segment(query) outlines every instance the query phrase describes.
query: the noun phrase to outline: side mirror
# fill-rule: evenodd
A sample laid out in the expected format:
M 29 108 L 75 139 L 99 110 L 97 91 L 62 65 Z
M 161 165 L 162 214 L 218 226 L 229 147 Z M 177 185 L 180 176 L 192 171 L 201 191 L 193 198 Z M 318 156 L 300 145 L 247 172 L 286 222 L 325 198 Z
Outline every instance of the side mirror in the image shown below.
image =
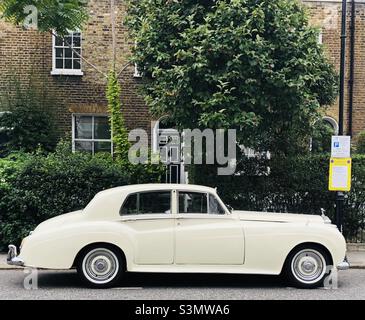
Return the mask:
M 232 206 L 228 205 L 226 205 L 226 206 L 230 212 L 231 213 L 233 213 L 234 210 Z

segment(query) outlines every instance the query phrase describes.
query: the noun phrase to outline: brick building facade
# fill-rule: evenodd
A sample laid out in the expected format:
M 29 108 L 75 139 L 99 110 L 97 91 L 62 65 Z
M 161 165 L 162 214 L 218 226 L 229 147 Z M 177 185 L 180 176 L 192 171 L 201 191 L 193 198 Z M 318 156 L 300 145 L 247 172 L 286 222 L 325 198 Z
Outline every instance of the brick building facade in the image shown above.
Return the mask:
M 344 133 L 355 136 L 360 132 L 365 130 L 365 0 L 348 1 L 347 14 L 347 37 L 346 60 L 345 89 Z M 308 8 L 311 24 L 321 29 L 321 39 L 328 57 L 338 71 L 340 64 L 340 46 L 341 26 L 342 4 L 342 0 L 302 0 Z M 352 113 L 350 103 L 350 85 L 351 79 L 350 75 L 351 41 L 351 30 L 353 27 L 353 54 L 354 70 L 352 79 L 353 85 Z M 337 121 L 338 119 L 338 102 L 337 102 L 326 111 L 327 115 Z M 352 6 L 354 3 L 354 15 L 352 15 Z
M 97 71 L 87 64 L 83 62 L 79 70 L 79 60 L 64 48 L 62 43 L 56 43 L 50 34 L 41 34 L 35 31 L 24 30 L 0 20 L 0 95 L 10 90 L 8 84 L 12 78 L 28 79 L 31 74 L 36 75 L 33 79 L 43 90 L 54 97 L 58 102 L 56 106 L 58 121 L 64 132 L 73 132 L 73 136 L 78 134 L 73 127 L 74 115 L 106 115 L 107 105 L 105 94 L 106 84 L 106 78 L 102 73 L 106 74 L 111 67 L 112 55 L 112 43 L 110 5 L 110 0 L 90 0 L 89 5 L 90 18 L 81 36 L 82 55 L 102 72 Z M 309 11 L 312 24 L 318 26 L 322 31 L 321 40 L 331 61 L 339 68 L 340 45 L 341 9 L 341 0 L 303 0 Z M 354 54 L 355 60 L 352 126 L 354 136 L 365 128 L 365 0 L 356 0 L 356 24 Z M 142 78 L 136 76 L 134 66 L 130 66 L 121 74 L 120 79 L 122 87 L 123 111 L 128 128 L 143 128 L 150 130 L 150 124 L 151 118 L 142 98 L 138 96 L 137 88 Z M 130 50 L 134 43 L 128 36 L 127 31 L 122 24 L 117 23 L 117 70 L 121 69 L 126 64 Z M 350 120 L 348 86 L 346 85 L 345 132 L 349 131 Z M 335 127 L 338 116 L 337 103 L 326 111 L 329 120 Z M 124 3 L 120 1 L 117 8 L 116 18 L 118 22 L 122 21 L 125 10 Z M 346 84 L 349 79 L 349 42 L 348 40 Z M 348 21 L 350 27 L 351 19 L 351 3 L 349 3 Z M 84 121 L 92 123 L 100 120 L 90 118 Z M 76 33 L 75 42 L 79 41 Z M 23 86 L 28 85 L 26 80 Z
M 0 20 L 0 95 L 11 91 L 9 85 L 15 78 L 23 81 L 22 86 L 27 86 L 29 79 L 36 82 L 36 86 L 52 97 L 56 101 L 57 115 L 57 120 L 63 132 L 72 133 L 73 114 L 102 115 L 107 115 L 106 84 L 106 75 L 111 68 L 113 57 L 110 6 L 110 0 L 93 0 L 88 2 L 90 18 L 81 36 L 82 56 L 88 61 L 95 65 L 100 72 L 85 62 L 81 62 L 81 70 L 75 69 L 71 65 L 67 66 L 56 65 L 56 60 L 62 63 L 62 59 L 75 63 L 76 55 L 69 52 L 67 48 L 62 49 L 62 43 L 55 43 L 53 35 L 30 30 L 25 30 Z M 136 128 L 150 129 L 150 116 L 142 98 L 138 94 L 136 90 L 142 78 L 134 76 L 135 68 L 131 64 L 119 77 L 122 88 L 123 104 L 123 112 L 128 129 Z M 122 70 L 128 60 L 128 56 L 133 42 L 128 37 L 127 31 L 122 24 L 118 22 L 116 32 L 117 36 L 116 43 L 116 71 Z M 116 10 L 116 20 L 121 22 L 126 9 L 121 1 Z M 60 53 L 56 54 L 54 46 L 58 44 Z

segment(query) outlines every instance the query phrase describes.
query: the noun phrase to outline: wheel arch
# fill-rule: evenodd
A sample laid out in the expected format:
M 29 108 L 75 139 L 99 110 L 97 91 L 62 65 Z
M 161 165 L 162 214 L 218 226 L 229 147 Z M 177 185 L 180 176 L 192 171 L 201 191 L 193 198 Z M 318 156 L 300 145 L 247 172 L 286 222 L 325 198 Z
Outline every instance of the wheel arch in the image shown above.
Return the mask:
M 290 250 L 285 259 L 281 270 L 281 272 L 282 274 L 285 269 L 285 267 L 288 262 L 289 257 L 293 254 L 292 253 L 302 248 L 315 247 L 322 249 L 327 255 L 330 260 L 330 264 L 333 265 L 333 257 L 329 249 L 324 245 L 320 243 L 316 242 L 303 242 L 301 243 L 300 243 L 295 246 Z
M 76 267 L 79 261 L 79 260 L 86 251 L 92 248 L 94 248 L 100 246 L 111 248 L 117 251 L 121 256 L 123 264 L 123 271 L 127 271 L 127 261 L 126 256 L 123 250 L 118 246 L 114 244 L 107 242 L 94 242 L 86 245 L 78 251 L 72 265 L 72 269 Z

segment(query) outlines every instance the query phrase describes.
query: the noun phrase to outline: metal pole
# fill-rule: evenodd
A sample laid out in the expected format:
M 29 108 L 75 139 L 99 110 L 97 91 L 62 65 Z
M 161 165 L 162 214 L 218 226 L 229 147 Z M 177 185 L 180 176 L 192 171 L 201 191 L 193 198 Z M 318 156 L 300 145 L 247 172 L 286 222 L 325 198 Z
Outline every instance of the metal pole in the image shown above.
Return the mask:
M 350 67 L 349 74 L 348 107 L 348 135 L 352 137 L 353 135 L 353 118 L 352 114 L 353 112 L 353 106 L 354 84 L 354 79 L 355 57 L 355 40 L 356 18 L 356 4 L 355 0 L 351 0 L 351 13 L 350 36 L 350 59 L 349 63 Z
M 342 12 L 341 35 L 341 46 L 340 69 L 340 86 L 339 109 L 339 135 L 344 135 L 344 95 L 345 79 L 346 55 L 345 57 L 346 51 L 346 30 L 347 0 L 342 0 Z M 336 220 L 338 229 L 343 233 L 343 212 L 344 192 L 337 192 L 336 197 Z

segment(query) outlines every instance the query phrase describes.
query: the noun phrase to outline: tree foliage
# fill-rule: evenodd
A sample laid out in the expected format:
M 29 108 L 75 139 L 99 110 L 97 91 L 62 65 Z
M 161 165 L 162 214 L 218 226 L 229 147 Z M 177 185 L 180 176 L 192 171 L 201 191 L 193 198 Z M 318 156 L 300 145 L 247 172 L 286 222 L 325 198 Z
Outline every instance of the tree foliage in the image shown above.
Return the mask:
M 87 0 L 0 0 L 0 15 L 6 20 L 16 24 L 22 25 L 29 16 L 30 11 L 26 10 L 32 6 L 36 8 L 37 18 L 37 29 L 40 31 L 46 32 L 54 30 L 60 36 L 68 34 L 69 30 L 76 30 L 81 28 L 88 18 L 88 14 L 86 9 L 87 5 Z
M 361 132 L 360 132 L 357 138 L 356 147 L 356 152 L 360 154 L 365 154 L 365 131 Z
M 30 83 L 24 88 L 22 88 L 20 79 L 15 79 L 9 82 L 5 91 L 12 93 L 2 95 L 0 101 L 0 157 L 5 156 L 10 153 L 16 151 L 34 152 L 40 148 L 45 151 L 54 151 L 60 134 L 56 121 L 56 108 L 59 107 L 59 102 L 55 100 L 53 96 L 44 92 L 43 88 L 36 84 L 37 80 L 31 75 L 26 81 Z
M 132 58 L 144 73 L 146 80 L 144 91 L 146 101 L 155 115 L 169 114 L 180 127 L 237 128 L 239 141 L 247 146 L 286 153 L 298 151 L 304 136 L 308 135 L 313 119 L 317 117 L 320 106 L 332 103 L 337 94 L 337 73 L 325 57 L 322 46 L 318 42 L 318 31 L 308 25 L 308 18 L 302 5 L 296 0 L 189 0 L 183 1 L 161 0 L 128 0 L 128 16 L 126 22 L 137 45 Z
M 128 153 L 130 146 L 128 138 L 128 134 L 121 109 L 121 89 L 115 71 L 110 71 L 108 78 L 107 95 L 108 105 L 108 109 L 110 116 L 110 121 L 112 133 L 112 138 L 114 146 L 114 154 L 117 160 L 123 161 L 128 164 Z

